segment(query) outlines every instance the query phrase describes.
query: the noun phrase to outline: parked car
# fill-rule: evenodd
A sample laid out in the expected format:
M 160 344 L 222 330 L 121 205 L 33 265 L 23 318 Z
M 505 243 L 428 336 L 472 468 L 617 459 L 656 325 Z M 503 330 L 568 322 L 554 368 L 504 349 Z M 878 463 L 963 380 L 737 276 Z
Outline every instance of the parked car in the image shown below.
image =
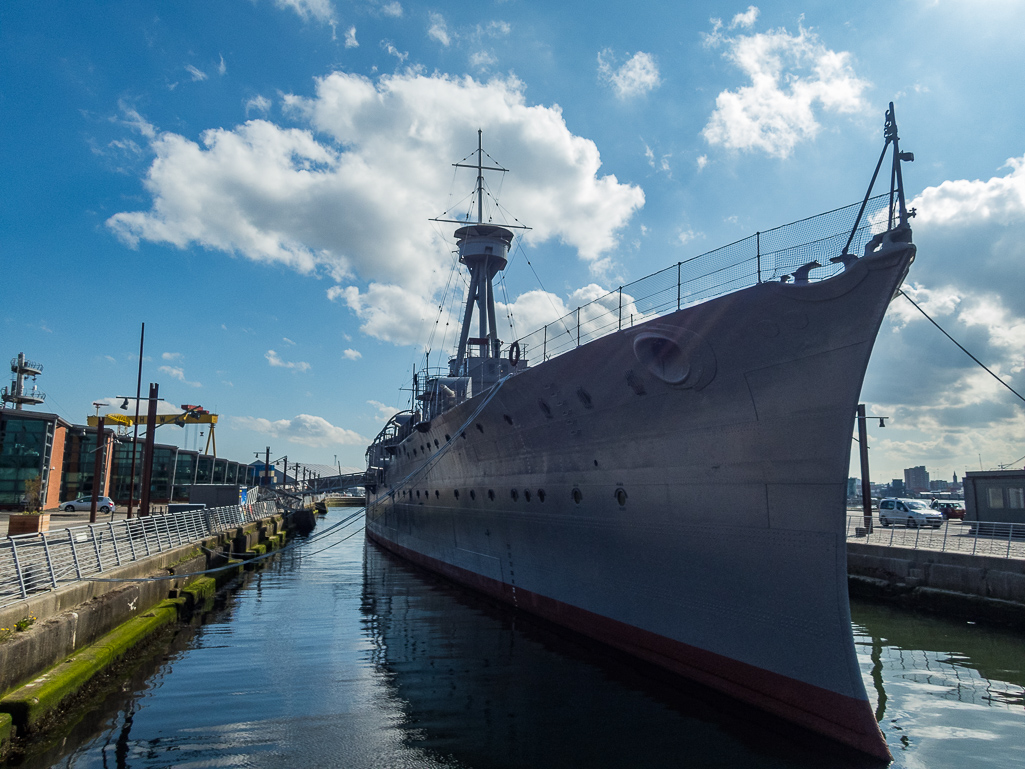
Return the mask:
M 962 502 L 956 501 L 939 501 L 932 503 L 932 508 L 938 511 L 947 519 L 956 519 L 963 520 L 965 515 L 965 508 Z
M 879 518 L 882 526 L 887 527 L 895 523 L 904 524 L 909 528 L 913 528 L 921 526 L 931 526 L 938 529 L 942 524 L 944 519 L 940 512 L 931 508 L 928 504 L 920 500 L 890 498 L 881 500 L 879 508 Z
M 80 497 L 74 500 L 60 503 L 60 509 L 66 512 L 91 511 L 92 495 Z M 97 511 L 104 513 L 108 513 L 116 511 L 116 506 L 110 497 L 104 496 L 97 499 Z

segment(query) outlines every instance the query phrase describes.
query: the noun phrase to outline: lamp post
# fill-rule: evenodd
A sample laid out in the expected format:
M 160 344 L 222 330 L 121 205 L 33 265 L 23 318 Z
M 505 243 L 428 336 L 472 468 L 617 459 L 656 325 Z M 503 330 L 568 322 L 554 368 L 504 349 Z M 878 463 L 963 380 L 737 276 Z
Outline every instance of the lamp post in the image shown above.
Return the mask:
M 90 523 L 96 523 L 96 519 L 102 464 L 105 460 L 104 425 L 105 421 L 105 417 L 98 417 L 96 445 L 94 460 L 93 487 L 90 510 Z
M 127 518 L 131 519 L 133 515 L 132 508 L 134 499 L 136 460 L 138 451 L 137 446 L 139 414 L 139 407 L 140 403 L 144 337 L 145 323 L 142 324 L 140 339 L 140 347 L 136 397 L 135 402 L 135 416 L 133 424 L 132 456 L 130 474 L 130 486 L 127 507 Z M 127 398 L 121 407 L 127 411 Z
M 147 429 L 144 448 L 142 486 L 140 496 L 139 517 L 148 516 L 150 512 L 150 497 L 152 477 L 152 470 L 155 441 L 155 432 L 156 428 L 159 385 L 155 383 L 150 383 L 147 417 Z
M 859 436 L 860 457 L 862 480 L 862 494 L 864 525 L 867 534 L 872 531 L 872 510 L 868 455 L 868 444 L 866 423 L 867 417 L 864 403 L 857 406 L 857 416 Z M 878 418 L 880 428 L 885 427 L 885 420 L 889 417 L 871 417 Z

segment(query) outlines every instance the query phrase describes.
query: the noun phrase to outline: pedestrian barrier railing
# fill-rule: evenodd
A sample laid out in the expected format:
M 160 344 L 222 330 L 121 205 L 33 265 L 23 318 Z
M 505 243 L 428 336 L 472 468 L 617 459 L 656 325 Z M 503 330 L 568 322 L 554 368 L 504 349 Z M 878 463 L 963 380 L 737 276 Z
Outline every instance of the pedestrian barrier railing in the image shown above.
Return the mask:
M 1005 558 L 1025 558 L 1025 524 L 1017 523 L 946 520 L 938 528 L 892 524 L 884 527 L 875 516 L 870 526 L 866 526 L 864 515 L 851 515 L 847 519 L 846 536 L 848 542 L 867 544 Z
M 113 569 L 177 547 L 200 541 L 212 535 L 265 518 L 278 512 L 274 501 L 262 501 L 246 505 L 201 509 L 63 528 L 41 533 L 12 536 L 0 540 L 0 608 L 76 581 L 98 577 Z

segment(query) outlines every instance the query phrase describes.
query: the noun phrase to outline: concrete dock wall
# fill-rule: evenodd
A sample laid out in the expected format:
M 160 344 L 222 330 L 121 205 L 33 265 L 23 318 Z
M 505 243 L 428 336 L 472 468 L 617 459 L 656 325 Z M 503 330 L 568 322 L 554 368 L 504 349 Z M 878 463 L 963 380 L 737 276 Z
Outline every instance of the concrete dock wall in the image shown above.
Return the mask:
M 21 735 L 88 680 L 139 641 L 184 613 L 243 568 L 243 560 L 281 546 L 285 542 L 284 520 L 279 514 L 257 521 L 107 572 L 102 576 L 113 581 L 80 581 L 0 609 L 0 627 L 13 628 L 21 619 L 35 618 L 28 630 L 12 634 L 0 644 L 0 759 L 13 731 Z M 194 576 L 199 572 L 231 563 L 237 566 L 205 576 Z M 133 579 L 148 580 L 135 582 L 116 581 Z
M 848 543 L 847 550 L 850 594 L 896 600 L 917 608 L 1025 627 L 1025 560 L 854 543 Z

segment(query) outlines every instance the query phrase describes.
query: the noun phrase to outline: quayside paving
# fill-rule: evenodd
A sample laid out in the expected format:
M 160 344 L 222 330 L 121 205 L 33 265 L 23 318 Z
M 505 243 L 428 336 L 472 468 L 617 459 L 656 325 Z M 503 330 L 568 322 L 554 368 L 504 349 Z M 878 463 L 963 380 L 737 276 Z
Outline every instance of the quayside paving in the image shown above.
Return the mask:
M 66 701 L 103 670 L 161 628 L 181 620 L 212 596 L 218 587 L 235 576 L 247 560 L 283 546 L 292 529 L 293 520 L 303 516 L 286 517 L 279 513 L 103 573 L 103 579 L 75 582 L 0 609 L 0 643 L 0 761 L 9 750 L 12 740 L 26 737 L 44 726 Z M 16 624 L 30 618 L 32 623 L 22 632 L 14 632 Z M 196 573 L 227 566 L 206 576 Z

